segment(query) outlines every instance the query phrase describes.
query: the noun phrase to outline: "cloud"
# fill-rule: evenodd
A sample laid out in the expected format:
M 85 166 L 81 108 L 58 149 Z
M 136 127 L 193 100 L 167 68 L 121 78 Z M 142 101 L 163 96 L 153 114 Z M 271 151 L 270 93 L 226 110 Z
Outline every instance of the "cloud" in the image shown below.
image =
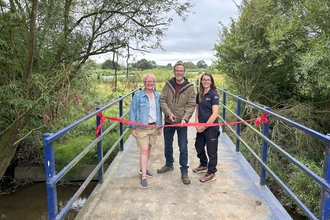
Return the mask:
M 136 60 L 145 59 L 155 61 L 159 65 L 166 65 L 170 62 L 173 66 L 179 60 L 186 62 L 192 62 L 196 64 L 199 60 L 204 60 L 209 66 L 215 58 L 214 58 L 212 49 L 219 39 L 219 29 L 220 27 L 219 22 L 225 25 L 230 25 L 230 18 L 237 18 L 238 10 L 233 0 L 191 0 L 190 2 L 194 4 L 192 11 L 196 12 L 190 15 L 184 23 L 180 18 L 175 17 L 165 36 L 162 41 L 162 45 L 165 51 L 157 50 L 151 50 L 150 53 L 145 53 L 143 56 L 140 52 L 135 54 Z M 236 4 L 240 4 L 241 0 L 235 0 Z
M 192 0 L 191 2 L 195 5 L 192 10 L 195 14 L 190 15 L 186 21 L 184 22 L 178 18 L 174 20 L 162 42 L 162 45 L 166 51 L 152 50 L 151 52 L 139 57 L 149 60 L 153 60 L 159 65 L 166 65 L 170 63 L 173 65 L 179 60 L 186 62 L 190 61 L 196 63 L 200 60 L 204 60 L 209 66 L 214 58 L 212 49 L 219 39 L 219 27 L 220 29 L 219 21 L 225 25 L 229 25 L 231 16 L 233 18 L 237 18 L 238 9 L 237 8 L 233 0 Z M 240 0 L 237 0 L 236 4 L 240 4 Z

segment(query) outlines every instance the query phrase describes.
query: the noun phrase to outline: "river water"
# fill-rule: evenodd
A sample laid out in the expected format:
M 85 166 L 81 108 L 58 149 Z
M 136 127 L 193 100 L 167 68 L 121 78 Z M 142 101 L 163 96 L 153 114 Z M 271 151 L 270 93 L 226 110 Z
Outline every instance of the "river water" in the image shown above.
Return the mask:
M 43 183 L 35 183 L 27 184 L 22 186 L 18 186 L 14 191 L 9 194 L 2 194 L 8 189 L 8 185 L 2 183 L 1 187 L 0 198 L 0 220 L 48 220 L 47 205 L 46 185 L 43 181 Z M 78 189 L 81 183 L 77 182 L 72 184 L 57 186 L 59 211 L 65 206 L 67 202 L 74 194 Z M 73 220 L 84 203 L 95 187 L 98 182 L 91 182 L 86 188 L 80 197 L 76 201 L 68 214 L 66 215 L 65 220 Z

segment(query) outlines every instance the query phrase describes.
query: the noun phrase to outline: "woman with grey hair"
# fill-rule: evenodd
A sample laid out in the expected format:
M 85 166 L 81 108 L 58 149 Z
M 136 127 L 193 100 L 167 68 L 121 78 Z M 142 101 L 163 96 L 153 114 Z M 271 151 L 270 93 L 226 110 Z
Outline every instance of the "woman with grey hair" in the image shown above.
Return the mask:
M 152 177 L 153 175 L 148 169 L 148 163 L 150 155 L 151 147 L 156 143 L 157 135 L 160 136 L 162 132 L 162 117 L 159 98 L 160 97 L 159 93 L 154 90 L 155 85 L 156 81 L 156 77 L 151 72 L 143 76 L 142 80 L 144 84 L 144 89 L 136 93 L 133 97 L 130 107 L 130 121 L 140 124 L 144 126 L 130 125 L 132 137 L 133 136 L 136 138 L 137 144 L 140 149 L 140 167 L 141 181 L 140 183 L 142 188 L 147 188 L 148 186 L 147 177 Z

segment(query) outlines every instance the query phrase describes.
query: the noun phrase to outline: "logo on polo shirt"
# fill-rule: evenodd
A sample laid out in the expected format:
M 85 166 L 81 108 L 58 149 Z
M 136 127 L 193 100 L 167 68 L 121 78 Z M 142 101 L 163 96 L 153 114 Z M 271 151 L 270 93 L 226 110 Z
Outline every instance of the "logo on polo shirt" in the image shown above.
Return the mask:
M 209 98 L 204 99 L 207 101 L 208 101 L 212 100 Z

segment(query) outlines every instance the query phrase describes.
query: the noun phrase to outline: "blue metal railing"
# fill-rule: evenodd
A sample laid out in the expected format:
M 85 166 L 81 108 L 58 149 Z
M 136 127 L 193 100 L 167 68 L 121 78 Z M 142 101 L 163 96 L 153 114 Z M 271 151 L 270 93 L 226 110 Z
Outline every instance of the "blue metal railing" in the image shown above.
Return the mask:
M 312 219 L 329 219 L 330 215 L 330 196 L 329 192 L 330 188 L 330 162 L 329 158 L 330 154 L 330 134 L 325 135 L 277 114 L 271 111 L 266 107 L 261 107 L 236 95 L 232 94 L 225 89 L 217 88 L 223 95 L 221 106 L 222 104 L 222 116 L 218 116 L 223 122 L 222 131 L 224 131 L 225 127 L 233 133 L 236 138 L 236 152 L 240 151 L 241 143 L 261 165 L 260 184 L 265 186 L 266 182 L 266 172 L 270 175 L 294 201 L 301 209 L 308 218 Z M 263 123 L 263 133 L 260 132 L 248 123 L 247 123 L 240 117 L 241 113 L 241 104 L 244 103 L 248 106 L 251 106 L 263 113 L 267 114 L 268 122 L 270 117 L 280 120 L 285 123 L 316 138 L 325 143 L 325 158 L 323 178 L 319 176 L 308 168 L 303 164 L 292 156 L 271 140 L 268 137 L 269 128 L 268 127 L 268 123 Z M 319 215 L 317 218 L 308 208 L 274 172 L 267 165 L 268 150 L 269 146 L 273 147 L 274 149 L 316 182 L 318 184 L 322 187 Z M 261 159 L 241 137 L 241 122 L 245 125 L 255 132 L 262 140 L 262 152 Z M 240 122 L 236 126 L 236 131 L 231 127 L 226 124 L 227 111 Z M 227 107 L 227 95 L 231 98 L 233 102 L 237 104 L 236 109 L 236 113 Z
M 55 164 L 54 141 L 55 141 L 82 123 L 96 116 L 96 128 L 100 123 L 100 117 L 98 114 L 119 103 L 119 118 L 122 118 L 126 116 L 128 112 L 123 113 L 123 100 L 128 97 L 133 96 L 136 91 L 142 88 L 138 88 L 123 96 L 119 97 L 118 99 L 101 108 L 97 108 L 96 111 L 86 116 L 53 134 L 45 134 L 43 138 L 44 142 L 44 158 L 46 177 L 46 184 L 48 208 L 48 219 L 52 220 L 57 219 L 63 219 L 70 209 L 75 200 L 77 199 L 96 174 L 97 173 L 99 183 L 103 183 L 103 165 L 119 143 L 120 147 L 120 151 L 124 150 L 123 145 L 123 140 L 124 136 L 129 129 L 123 131 L 123 127 L 122 123 L 115 122 L 105 129 L 105 131 L 100 130 L 96 139 L 95 139 L 66 166 L 56 174 L 55 168 Z M 56 185 L 85 155 L 95 147 L 96 145 L 97 153 L 98 163 L 86 179 L 73 196 L 67 203 L 65 207 L 58 214 L 58 206 Z M 119 124 L 119 136 L 117 140 L 104 156 L 103 155 L 102 139 L 107 134 Z
M 271 111 L 266 107 L 262 107 L 233 94 L 224 89 L 218 88 L 222 96 L 222 114 L 218 117 L 224 122 L 221 126 L 222 132 L 227 131 L 233 133 L 236 138 L 236 151 L 239 152 L 242 144 L 261 165 L 260 180 L 261 185 L 266 185 L 266 174 L 270 175 L 296 203 L 309 218 L 312 219 L 329 219 L 330 215 L 330 197 L 329 193 L 330 187 L 330 134 L 326 135 L 320 133 L 277 114 Z M 95 117 L 97 126 L 99 125 L 101 119 L 97 115 L 114 105 L 119 104 L 119 117 L 122 118 L 128 113 L 123 113 L 123 106 L 122 101 L 129 96 L 134 94 L 138 89 L 130 93 L 101 108 L 97 108 L 96 111 L 77 121 L 63 129 L 53 134 L 44 134 L 44 148 L 48 209 L 48 218 L 52 220 L 55 219 L 63 219 L 66 214 L 74 202 L 90 182 L 97 172 L 99 184 L 103 182 L 103 165 L 118 144 L 123 151 L 123 138 L 128 129 L 124 131 L 121 123 L 119 123 L 119 136 L 117 140 L 103 157 L 102 138 L 118 125 L 118 122 L 113 123 L 107 128 L 103 132 L 100 130 L 98 138 L 93 141 L 76 157 L 64 168 L 56 174 L 55 169 L 54 141 L 56 140 L 83 122 Z M 268 138 L 269 129 L 267 124 L 263 124 L 262 133 L 246 122 L 241 118 L 241 107 L 242 103 L 251 106 L 261 112 L 267 114 L 268 119 L 271 117 L 282 121 L 324 142 L 326 147 L 325 153 L 324 172 L 324 178 L 320 177 Z M 309 176 L 322 187 L 320 206 L 319 218 L 317 218 L 295 194 L 283 182 L 269 167 L 267 163 L 268 152 L 269 146 L 273 147 L 276 151 L 283 155 L 288 161 L 292 163 Z M 95 146 L 97 146 L 98 161 L 97 165 L 81 186 L 63 209 L 58 214 L 58 209 L 56 185 L 73 166 L 77 164 L 79 160 L 89 152 Z M 261 158 L 257 155 L 241 136 L 241 124 L 243 124 L 251 129 L 262 139 L 261 151 Z M 228 113 L 236 118 L 237 123 L 235 129 L 225 124 Z M 230 100 L 236 102 L 236 106 L 235 110 L 231 110 L 227 104 L 227 98 L 231 98 Z M 195 85 L 198 92 L 198 80 Z

